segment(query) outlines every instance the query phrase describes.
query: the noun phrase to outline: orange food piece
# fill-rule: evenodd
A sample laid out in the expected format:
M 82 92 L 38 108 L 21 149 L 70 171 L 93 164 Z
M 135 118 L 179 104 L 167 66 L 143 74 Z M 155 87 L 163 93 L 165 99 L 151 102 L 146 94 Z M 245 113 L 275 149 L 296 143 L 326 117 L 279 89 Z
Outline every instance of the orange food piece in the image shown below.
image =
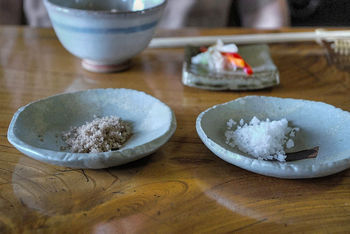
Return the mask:
M 245 63 L 243 59 L 236 58 L 231 56 L 226 56 L 227 60 L 232 63 L 236 65 L 238 67 L 239 67 L 243 68 L 245 65 Z
M 244 59 L 237 53 L 230 53 L 222 52 L 221 54 L 226 57 L 228 61 L 232 63 L 236 66 L 242 68 L 245 72 L 245 73 L 249 75 L 253 74 L 253 71 L 250 65 L 246 63 Z

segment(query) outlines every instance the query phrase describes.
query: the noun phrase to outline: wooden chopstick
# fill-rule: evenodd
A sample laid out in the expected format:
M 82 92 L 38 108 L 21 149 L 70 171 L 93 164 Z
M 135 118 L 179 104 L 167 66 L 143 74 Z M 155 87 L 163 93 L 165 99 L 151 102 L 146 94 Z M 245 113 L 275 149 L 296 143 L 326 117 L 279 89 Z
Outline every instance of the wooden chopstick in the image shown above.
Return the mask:
M 318 39 L 325 38 L 328 40 L 333 40 L 336 38 L 343 38 L 345 37 L 350 38 L 350 30 L 325 31 L 321 30 L 317 30 L 313 32 L 304 32 L 282 33 L 273 33 L 253 34 L 235 35 L 213 36 L 182 37 L 175 37 L 153 38 L 149 44 L 149 48 L 168 48 L 183 47 L 189 45 L 193 45 L 197 46 L 208 45 L 214 44 L 219 38 L 225 43 L 247 44 L 260 43 L 273 43 L 290 42 L 309 41 L 313 41 Z

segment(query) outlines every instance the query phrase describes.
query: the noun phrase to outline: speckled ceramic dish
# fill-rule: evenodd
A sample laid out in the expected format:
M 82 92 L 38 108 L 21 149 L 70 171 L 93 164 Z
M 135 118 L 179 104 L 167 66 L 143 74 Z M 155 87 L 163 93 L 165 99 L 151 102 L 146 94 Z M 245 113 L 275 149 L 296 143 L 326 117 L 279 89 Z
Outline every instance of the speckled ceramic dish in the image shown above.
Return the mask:
M 271 58 L 268 45 L 261 44 L 259 45 L 255 45 L 239 46 L 239 53 L 247 62 L 252 68 L 254 72 L 253 74 L 249 76 L 242 70 L 232 71 L 214 72 L 205 67 L 191 63 L 191 58 L 200 53 L 200 47 L 188 46 L 185 50 L 185 60 L 183 66 L 182 82 L 187 86 L 211 90 L 252 90 L 261 89 L 274 86 L 279 84 L 279 73 L 277 68 Z
M 95 89 L 71 93 L 61 94 L 31 103 L 21 108 L 15 113 L 8 130 L 8 140 L 12 144 L 20 151 L 32 158 L 45 162 L 58 165 L 77 168 L 103 168 L 115 166 L 127 163 L 141 158 L 154 152 L 169 140 L 176 128 L 176 120 L 173 112 L 168 106 L 157 99 L 149 95 L 139 91 L 127 89 Z M 62 151 L 61 147 L 66 146 L 61 138 L 62 132 L 69 130 L 71 126 L 79 126 L 93 120 L 95 115 L 99 117 L 114 115 L 120 117 L 131 124 L 132 128 L 132 136 L 119 150 L 101 153 L 72 153 L 68 150 Z
M 212 107 L 200 114 L 197 119 L 196 124 L 197 131 L 201 139 L 208 148 L 215 154 L 222 159 L 237 166 L 250 171 L 268 176 L 293 179 L 300 178 L 308 178 L 325 176 L 339 172 L 350 167 L 350 113 L 325 103 L 303 100 L 256 96 L 248 96 L 233 101 Z M 290 162 L 266 161 L 256 159 L 226 144 L 224 133 L 226 129 L 226 124 L 229 118 L 239 122 L 242 117 L 247 123 L 253 116 L 257 116 L 261 120 L 268 118 L 272 120 L 278 120 L 285 117 L 292 125 L 301 129 L 297 134 L 294 140 L 296 145 L 291 151 L 297 151 L 312 148 L 319 145 L 318 157 L 311 159 L 306 159 Z

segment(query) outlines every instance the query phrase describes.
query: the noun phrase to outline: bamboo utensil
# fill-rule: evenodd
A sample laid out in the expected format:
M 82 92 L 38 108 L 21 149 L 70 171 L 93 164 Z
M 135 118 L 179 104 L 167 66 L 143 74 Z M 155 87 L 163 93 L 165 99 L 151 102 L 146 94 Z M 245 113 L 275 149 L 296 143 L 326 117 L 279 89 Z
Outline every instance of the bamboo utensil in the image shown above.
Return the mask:
M 189 45 L 193 45 L 197 46 L 214 44 L 219 38 L 225 43 L 247 44 L 262 43 L 275 43 L 290 42 L 307 41 L 311 41 L 320 40 L 321 38 L 325 38 L 328 40 L 333 40 L 343 38 L 350 38 L 350 30 L 324 31 L 326 30 L 316 30 L 312 32 L 302 32 L 280 33 L 273 33 L 251 34 L 232 35 L 214 36 L 181 37 L 175 37 L 153 38 L 149 45 L 149 48 L 166 48 L 183 47 Z

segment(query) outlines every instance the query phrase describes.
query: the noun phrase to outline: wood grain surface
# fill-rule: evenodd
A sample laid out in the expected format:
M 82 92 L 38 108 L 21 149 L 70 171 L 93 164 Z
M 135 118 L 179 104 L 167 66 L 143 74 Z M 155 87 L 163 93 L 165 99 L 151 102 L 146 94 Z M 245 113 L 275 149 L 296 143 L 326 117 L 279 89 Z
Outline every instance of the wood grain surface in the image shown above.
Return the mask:
M 260 95 L 297 98 L 326 102 L 350 112 L 350 76 L 348 72 L 340 70 L 334 65 L 328 63 L 325 50 L 315 43 L 270 44 L 272 57 L 280 72 L 281 84 L 276 87 L 259 91 L 241 92 L 214 92 L 184 86 L 181 81 L 181 73 L 184 54 L 182 49 L 148 49 L 133 59 L 132 68 L 124 72 L 109 74 L 95 74 L 83 70 L 78 59 L 67 52 L 61 45 L 51 29 L 35 29 L 23 27 L 0 27 L 0 233 L 200 233 L 350 233 L 350 170 L 319 179 L 289 180 L 267 177 L 249 172 L 222 161 L 207 149 L 198 136 L 195 129 L 195 120 L 199 113 L 212 106 L 248 95 Z M 122 166 L 99 170 L 83 170 L 54 166 L 34 160 L 22 154 L 7 141 L 7 129 L 14 112 L 20 107 L 38 99 L 60 93 L 93 88 L 117 88 L 121 87 L 140 90 L 152 95 L 169 105 L 176 114 L 178 127 L 173 137 L 155 153 L 141 160 Z M 189 29 L 187 30 L 158 32 L 158 36 L 191 35 L 212 35 L 257 32 L 249 29 L 219 29 L 207 30 Z

